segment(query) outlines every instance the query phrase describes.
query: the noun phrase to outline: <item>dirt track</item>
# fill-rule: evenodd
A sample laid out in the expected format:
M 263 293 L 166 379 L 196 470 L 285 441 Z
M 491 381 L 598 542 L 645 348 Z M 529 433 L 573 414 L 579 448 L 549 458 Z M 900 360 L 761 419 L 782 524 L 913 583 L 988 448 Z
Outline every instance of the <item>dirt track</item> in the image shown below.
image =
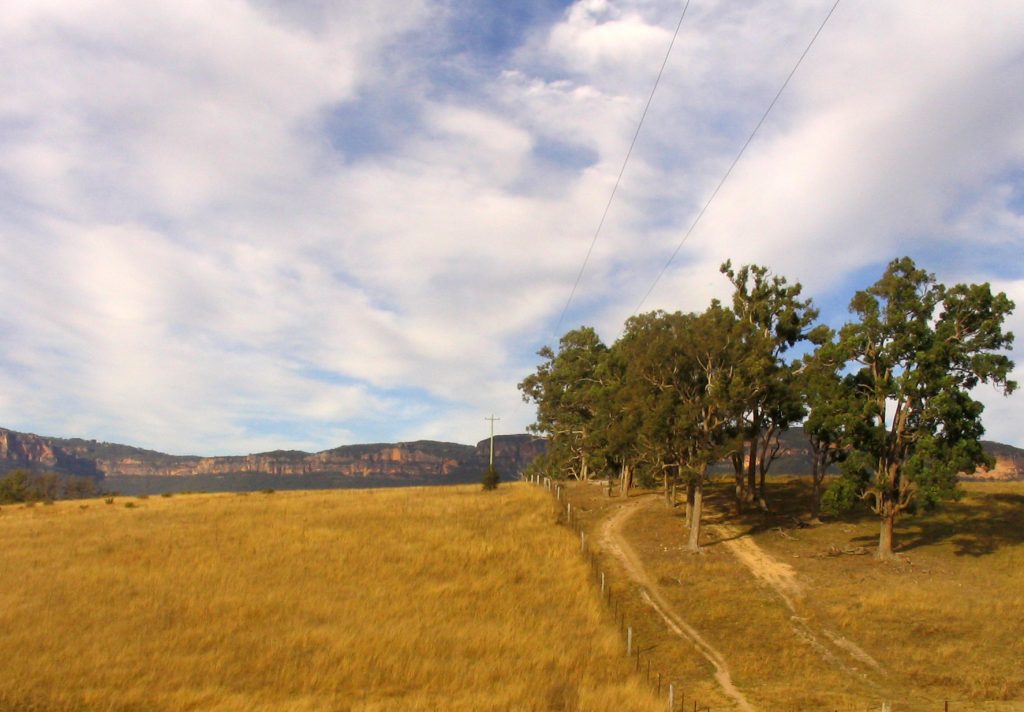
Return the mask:
M 761 548 L 753 538 L 726 524 L 709 522 L 705 527 L 754 577 L 772 590 L 789 611 L 791 630 L 824 660 L 843 672 L 876 688 L 881 686 L 874 676 L 886 674 L 879 663 L 855 643 L 816 623 L 807 615 L 802 602 L 805 592 L 791 566 L 776 559 Z M 617 508 L 600 524 L 600 542 L 603 548 L 620 561 L 630 579 L 640 587 L 642 599 L 654 610 L 672 632 L 692 645 L 715 668 L 714 677 L 722 690 L 741 710 L 751 711 L 755 709 L 734 683 L 725 656 L 685 620 L 661 592 L 660 588 L 647 571 L 642 561 L 623 533 L 624 525 L 640 508 L 658 505 L 654 498 L 631 499 Z
M 725 694 L 736 702 L 739 708 L 747 712 L 753 712 L 755 709 L 733 682 L 724 656 L 716 649 L 695 629 L 686 622 L 660 592 L 659 588 L 647 572 L 642 562 L 623 535 L 622 527 L 631 515 L 644 505 L 644 500 L 635 500 L 622 506 L 601 524 L 600 541 L 603 547 L 620 561 L 631 579 L 641 586 L 641 596 L 658 614 L 673 632 L 689 642 L 711 663 L 715 670 L 714 677 Z

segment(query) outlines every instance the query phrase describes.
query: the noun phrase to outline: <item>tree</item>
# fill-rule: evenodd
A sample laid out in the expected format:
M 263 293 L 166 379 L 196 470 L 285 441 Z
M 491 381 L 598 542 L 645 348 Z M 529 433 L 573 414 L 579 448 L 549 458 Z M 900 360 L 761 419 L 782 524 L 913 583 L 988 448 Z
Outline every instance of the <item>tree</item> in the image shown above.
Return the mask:
M 560 340 L 557 354 L 545 345 L 537 354 L 545 359 L 534 372 L 518 384 L 525 402 L 534 402 L 537 407 L 537 422 L 529 427 L 530 431 L 545 435 L 549 438 L 548 461 L 555 469 L 552 474 L 559 477 L 570 476 L 588 480 L 595 455 L 600 452 L 594 421 L 597 414 L 603 385 L 599 380 L 599 366 L 608 351 L 592 327 L 583 327 L 566 333 Z
M 486 469 L 482 479 L 482 483 L 483 489 L 488 491 L 496 489 L 500 481 L 500 476 L 492 463 Z
M 737 339 L 735 318 L 731 311 L 715 302 L 701 315 L 657 312 L 639 315 L 627 321 L 622 348 L 628 353 L 629 375 L 627 379 L 641 415 L 637 440 L 648 444 L 649 457 L 657 461 L 663 470 L 673 469 L 686 481 L 688 496 L 689 525 L 688 547 L 695 552 L 699 547 L 703 491 L 709 465 L 728 454 L 735 445 L 730 397 Z
M 29 478 L 30 474 L 27 470 L 21 469 L 16 469 L 8 472 L 0 481 L 0 502 L 5 504 L 23 502 L 29 498 Z
M 843 364 L 843 358 L 835 340 L 835 333 L 826 327 L 818 327 L 810 337 L 818 346 L 814 352 L 805 356 L 799 370 L 799 376 L 807 417 L 803 424 L 803 429 L 811 447 L 812 457 L 812 483 L 811 518 L 816 521 L 821 513 L 822 484 L 830 466 L 846 458 L 853 428 L 854 394 L 850 380 L 842 377 L 839 371 Z
M 766 267 L 749 265 L 734 270 L 728 260 L 720 268 L 733 285 L 732 310 L 736 317 L 740 342 L 736 354 L 736 369 L 733 380 L 734 394 L 738 407 L 735 417 L 745 442 L 731 455 L 735 476 L 735 492 L 737 512 L 755 502 L 764 510 L 768 509 L 765 487 L 766 475 L 780 447 L 778 437 L 789 425 L 802 419 L 804 412 L 794 366 L 785 362 L 784 354 L 796 344 L 805 339 L 818 313 L 811 305 L 811 299 L 801 300 L 802 286 L 798 283 L 790 285 L 784 277 L 772 275 Z
M 840 347 L 855 368 L 852 378 L 856 396 L 853 402 L 862 425 L 853 435 L 854 447 L 866 456 L 868 481 L 862 492 L 881 519 L 878 558 L 893 558 L 893 531 L 896 518 L 915 505 L 931 506 L 957 494 L 957 474 L 991 462 L 982 450 L 980 438 L 984 431 L 980 419 L 983 406 L 972 398 L 969 390 L 982 383 L 992 384 L 1008 395 L 1017 387 L 1009 378 L 1014 363 L 1000 351 L 1011 347 L 1014 336 L 1001 328 L 1014 306 L 1004 293 L 992 294 L 989 284 L 957 285 L 948 289 L 937 283 L 933 275 L 919 269 L 909 257 L 893 260 L 879 280 L 871 287 L 856 293 L 849 306 L 858 319 L 840 329 Z

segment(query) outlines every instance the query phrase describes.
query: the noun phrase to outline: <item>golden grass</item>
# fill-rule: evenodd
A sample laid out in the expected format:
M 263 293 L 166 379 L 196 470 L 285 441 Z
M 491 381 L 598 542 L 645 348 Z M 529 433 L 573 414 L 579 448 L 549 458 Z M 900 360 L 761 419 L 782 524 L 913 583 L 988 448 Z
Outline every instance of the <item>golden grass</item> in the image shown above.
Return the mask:
M 684 552 L 685 533 L 681 512 L 652 501 L 628 520 L 624 532 L 666 598 L 727 660 L 737 686 L 759 710 L 879 710 L 883 701 L 891 702 L 893 712 L 940 712 L 948 699 L 951 710 L 1024 711 L 1024 483 L 966 485 L 967 497 L 937 513 L 901 520 L 897 527 L 898 563 L 880 563 L 870 555 L 828 556 L 830 548 L 846 550 L 877 545 L 879 523 L 872 514 L 806 528 L 794 529 L 791 515 L 805 512 L 806 481 L 796 479 L 772 483 L 777 516 L 722 517 L 722 521 L 753 540 L 777 561 L 792 566 L 803 592 L 794 599 L 803 626 L 794 625 L 793 614 L 777 593 L 753 576 L 730 552 L 716 530 L 708 529 L 702 556 Z M 712 709 L 734 709 L 729 700 L 715 699 L 710 667 L 688 644 L 664 633 L 664 626 L 633 590 L 629 615 L 660 647 L 651 653 L 656 665 L 687 672 L 691 689 L 711 702 Z M 605 499 L 597 487 L 577 486 L 570 491 L 592 532 L 622 499 Z M 882 665 L 880 673 L 831 645 L 826 631 L 853 641 Z M 726 511 L 726 483 L 711 500 L 719 512 Z M 825 654 L 806 639 L 808 629 L 829 652 Z M 602 565 L 616 571 L 615 561 L 606 556 Z
M 617 635 L 603 611 L 571 533 L 557 527 L 545 492 L 519 485 L 484 494 L 477 487 L 188 496 L 67 502 L 31 508 L 4 506 L 0 512 L 0 708 L 22 710 L 460 710 L 508 709 L 652 710 L 662 708 L 631 672 Z

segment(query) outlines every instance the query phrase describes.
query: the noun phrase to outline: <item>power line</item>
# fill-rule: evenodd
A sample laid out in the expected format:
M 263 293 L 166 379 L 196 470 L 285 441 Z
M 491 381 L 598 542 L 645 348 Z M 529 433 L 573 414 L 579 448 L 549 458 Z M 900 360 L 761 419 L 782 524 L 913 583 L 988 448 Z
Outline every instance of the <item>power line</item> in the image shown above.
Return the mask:
M 836 0 L 818 28 L 760 119 L 710 196 L 657 276 L 633 312 L 633 316 L 637 314 L 698 224 L 710 205 L 717 195 L 757 133 L 765 121 L 780 97 L 834 12 L 840 1 Z
M 638 138 L 640 132 L 665 68 L 691 0 L 686 0 L 680 17 L 640 119 L 630 145 L 588 249 L 569 296 L 559 317 L 555 330 L 556 337 L 579 285 L 620 183 Z

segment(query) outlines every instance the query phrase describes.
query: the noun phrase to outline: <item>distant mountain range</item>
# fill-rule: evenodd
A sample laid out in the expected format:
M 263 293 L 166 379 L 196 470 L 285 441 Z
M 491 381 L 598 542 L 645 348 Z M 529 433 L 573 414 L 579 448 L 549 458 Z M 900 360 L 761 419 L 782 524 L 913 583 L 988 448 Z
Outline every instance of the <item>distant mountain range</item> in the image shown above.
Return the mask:
M 129 482 L 136 478 L 182 478 L 215 477 L 221 480 L 260 480 L 286 478 L 317 483 L 325 478 L 369 485 L 404 484 L 435 484 L 479 481 L 488 461 L 489 441 L 484 439 L 475 446 L 434 441 L 349 445 L 314 453 L 283 450 L 239 456 L 202 457 L 172 455 L 130 446 L 75 438 L 44 437 L 0 428 L 0 473 L 17 468 Z M 512 479 L 546 448 L 546 442 L 529 434 L 495 436 L 495 465 L 504 480 Z M 804 474 L 810 472 L 810 449 L 801 427 L 794 427 L 782 435 L 782 450 L 772 468 L 772 474 Z M 996 467 L 989 471 L 978 471 L 966 479 L 1024 480 L 1024 450 L 1006 444 L 985 441 L 985 449 L 996 458 Z
M 0 472 L 18 468 L 97 478 L 130 478 L 218 476 L 239 477 L 255 476 L 290 477 L 328 476 L 373 481 L 377 484 L 390 480 L 406 484 L 478 481 L 487 465 L 489 456 L 489 440 L 482 441 L 475 446 L 435 441 L 349 445 L 314 453 L 283 450 L 239 456 L 200 457 L 172 455 L 125 445 L 73 438 L 44 437 L 0 428 Z M 495 465 L 505 481 L 515 476 L 547 446 L 545 440 L 524 434 L 494 436 Z

